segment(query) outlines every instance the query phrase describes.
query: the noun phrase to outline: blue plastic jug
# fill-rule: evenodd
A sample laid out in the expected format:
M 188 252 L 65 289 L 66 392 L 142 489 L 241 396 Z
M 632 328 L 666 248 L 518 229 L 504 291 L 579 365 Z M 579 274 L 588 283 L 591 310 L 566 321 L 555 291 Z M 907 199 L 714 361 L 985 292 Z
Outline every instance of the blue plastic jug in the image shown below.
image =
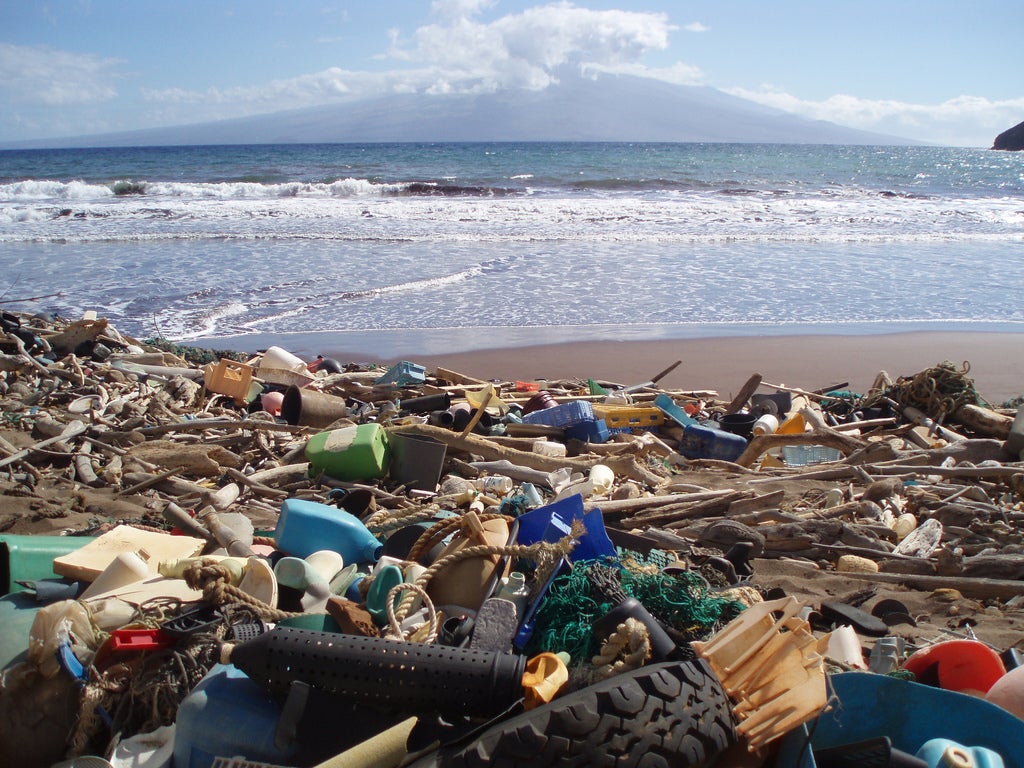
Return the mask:
M 374 562 L 379 558 L 383 545 L 365 526 L 359 518 L 344 510 L 316 502 L 294 498 L 283 501 L 274 534 L 276 546 L 289 555 L 304 558 L 318 550 L 329 549 L 341 554 L 346 564 Z
M 741 436 L 721 430 L 716 430 L 696 424 L 686 425 L 679 447 L 679 453 L 688 459 L 715 459 L 733 462 L 743 453 L 748 444 L 746 439 Z
M 173 759 L 174 768 L 210 768 L 217 759 L 237 757 L 276 764 L 286 764 L 295 750 L 294 746 L 281 749 L 274 744 L 275 733 L 282 706 L 258 683 L 250 679 L 234 665 L 216 664 L 183 700 L 177 712 Z

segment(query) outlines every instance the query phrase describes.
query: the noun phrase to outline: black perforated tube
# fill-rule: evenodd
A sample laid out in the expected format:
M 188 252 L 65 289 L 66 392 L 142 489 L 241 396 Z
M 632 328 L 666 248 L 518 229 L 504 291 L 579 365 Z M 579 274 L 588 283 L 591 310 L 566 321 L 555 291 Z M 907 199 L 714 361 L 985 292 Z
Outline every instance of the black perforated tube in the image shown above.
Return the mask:
M 293 681 L 301 681 L 317 688 L 381 708 L 455 715 L 491 716 L 502 712 L 522 697 L 522 681 L 526 660 L 523 656 L 439 645 L 431 645 L 293 628 L 280 627 L 232 648 L 229 661 L 251 678 L 276 691 L 285 691 Z

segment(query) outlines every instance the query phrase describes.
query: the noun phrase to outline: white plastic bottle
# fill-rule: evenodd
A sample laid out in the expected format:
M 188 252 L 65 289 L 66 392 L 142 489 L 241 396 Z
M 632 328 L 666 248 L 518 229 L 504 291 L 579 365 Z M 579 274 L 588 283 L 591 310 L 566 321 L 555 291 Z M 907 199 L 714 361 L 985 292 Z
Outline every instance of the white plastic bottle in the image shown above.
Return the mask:
M 774 433 L 779 428 L 779 422 L 777 417 L 769 412 L 760 416 L 753 425 L 752 432 L 754 436 L 760 436 Z

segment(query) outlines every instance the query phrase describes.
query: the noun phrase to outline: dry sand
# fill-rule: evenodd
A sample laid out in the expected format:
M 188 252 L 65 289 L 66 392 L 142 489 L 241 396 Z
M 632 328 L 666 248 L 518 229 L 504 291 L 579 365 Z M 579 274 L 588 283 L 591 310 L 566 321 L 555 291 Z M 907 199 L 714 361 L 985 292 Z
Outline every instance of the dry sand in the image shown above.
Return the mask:
M 882 369 L 893 378 L 912 375 L 948 360 L 959 366 L 968 361 L 979 394 L 994 406 L 1024 394 L 1024 332 L 936 330 L 891 333 L 775 334 L 688 338 L 634 338 L 534 344 L 538 329 L 451 329 L 451 347 L 473 351 L 445 353 L 443 331 L 433 330 L 287 333 L 212 337 L 182 343 L 255 353 L 276 344 L 308 360 L 320 354 L 348 363 L 392 363 L 405 359 L 432 369 L 445 367 L 477 378 L 509 381 L 592 377 L 625 385 L 643 383 L 680 359 L 682 364 L 658 383 L 666 389 L 715 390 L 725 399 L 757 371 L 767 382 L 812 390 L 846 382 L 851 390 L 864 392 Z M 567 328 L 552 333 L 564 340 Z M 627 337 L 637 333 L 636 328 L 625 328 Z
M 980 395 L 994 406 L 1024 394 L 1024 333 L 915 332 L 866 336 L 827 336 L 823 335 L 713 338 L 616 342 L 583 342 L 427 356 L 411 359 L 431 370 L 439 366 L 483 379 L 526 380 L 590 377 L 628 385 L 645 382 L 679 359 L 683 363 L 658 383 L 665 389 L 717 390 L 722 398 L 729 399 L 754 372 L 762 374 L 765 382 L 813 390 L 845 383 L 854 391 L 864 392 L 883 369 L 893 378 L 912 375 L 947 360 L 959 365 L 970 362 L 970 374 Z M 338 360 L 347 360 L 343 352 L 337 354 Z

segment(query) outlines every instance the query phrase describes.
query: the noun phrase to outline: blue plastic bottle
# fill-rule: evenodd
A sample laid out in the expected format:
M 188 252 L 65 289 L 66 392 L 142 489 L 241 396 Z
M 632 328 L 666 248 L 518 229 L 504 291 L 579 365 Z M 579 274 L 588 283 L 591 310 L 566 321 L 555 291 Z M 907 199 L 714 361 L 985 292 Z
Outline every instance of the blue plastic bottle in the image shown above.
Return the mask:
M 977 746 L 967 747 L 948 739 L 942 738 L 935 738 L 924 743 L 915 756 L 925 761 L 930 768 L 961 768 L 967 766 L 971 768 L 1004 768 L 1004 761 L 998 753 L 985 747 Z
M 379 558 L 383 545 L 365 526 L 359 518 L 344 510 L 316 502 L 299 499 L 287 499 L 283 503 L 274 534 L 277 547 L 289 555 L 304 558 L 318 550 L 329 549 L 341 554 L 346 564 L 374 562 Z
M 285 765 L 296 750 L 294 745 L 282 750 L 274 744 L 275 733 L 282 706 L 259 684 L 232 665 L 216 664 L 182 702 L 177 712 L 173 759 L 174 768 L 210 768 L 218 757 L 242 757 L 249 760 Z
M 679 453 L 688 459 L 715 459 L 733 462 L 743 453 L 748 444 L 746 439 L 739 435 L 694 424 L 686 425 L 679 447 Z

